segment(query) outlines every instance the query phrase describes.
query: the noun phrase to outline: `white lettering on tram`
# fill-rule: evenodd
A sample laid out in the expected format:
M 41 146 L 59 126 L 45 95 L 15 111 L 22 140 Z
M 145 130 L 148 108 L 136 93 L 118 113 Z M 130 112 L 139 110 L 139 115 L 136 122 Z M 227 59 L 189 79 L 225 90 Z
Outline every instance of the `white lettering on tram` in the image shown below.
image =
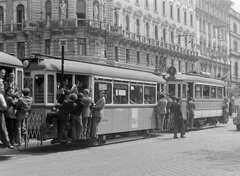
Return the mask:
M 134 128 L 138 128 L 138 108 L 133 108 L 131 109 L 132 113 L 132 122 L 131 127 Z

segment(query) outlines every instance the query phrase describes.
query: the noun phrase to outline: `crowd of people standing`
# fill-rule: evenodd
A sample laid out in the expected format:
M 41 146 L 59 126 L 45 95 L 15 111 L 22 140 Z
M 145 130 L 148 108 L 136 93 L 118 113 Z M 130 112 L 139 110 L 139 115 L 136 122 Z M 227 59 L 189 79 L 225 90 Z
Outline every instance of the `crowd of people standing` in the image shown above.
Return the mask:
M 63 139 L 70 141 L 85 140 L 91 139 L 92 140 L 97 140 L 97 131 L 98 125 L 104 115 L 103 110 L 105 106 L 106 99 L 105 98 L 105 92 L 102 90 L 99 91 L 100 99 L 94 104 L 92 100 L 90 90 L 86 88 L 84 90 L 82 82 L 77 80 L 76 84 L 72 86 L 73 87 L 68 86 L 68 81 L 66 78 L 62 87 L 58 87 L 58 96 L 57 94 L 59 104 L 57 108 L 57 111 L 48 113 L 46 118 L 47 128 L 53 128 L 53 119 L 56 119 L 58 123 L 58 138 L 54 139 L 53 142 L 61 143 Z M 71 131 L 71 135 L 67 135 L 66 125 L 67 127 L 70 123 Z
M 19 90 L 15 81 L 14 82 L 15 74 L 11 72 L 8 74 L 6 79 L 4 79 L 6 75 L 6 70 L 1 68 L 0 73 L 0 128 L 0 135 L 1 147 L 7 147 L 11 149 L 13 149 L 15 144 L 16 145 L 21 145 L 22 140 L 22 136 L 26 136 L 27 131 L 26 130 L 26 119 L 28 116 L 32 103 L 32 97 L 30 97 L 30 89 L 28 88 L 24 88 L 21 93 L 23 94 L 23 96 L 19 96 L 20 94 Z

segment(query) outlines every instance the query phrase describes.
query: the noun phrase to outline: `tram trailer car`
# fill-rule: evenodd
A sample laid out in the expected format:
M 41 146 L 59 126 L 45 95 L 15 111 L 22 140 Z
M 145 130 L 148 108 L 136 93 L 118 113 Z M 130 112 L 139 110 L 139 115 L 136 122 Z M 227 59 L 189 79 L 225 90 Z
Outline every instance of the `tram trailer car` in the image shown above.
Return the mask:
M 223 111 L 222 110 L 223 99 L 227 92 L 226 91 L 225 84 L 222 80 L 210 78 L 203 77 L 192 74 L 177 74 L 174 76 L 169 76 L 167 79 L 167 89 L 168 93 L 172 96 L 178 97 L 182 99 L 182 109 L 184 118 L 187 119 L 187 103 L 188 97 L 192 97 L 194 99 L 196 107 L 194 119 L 194 127 L 201 127 L 207 124 L 212 125 L 216 125 L 217 122 L 222 122 Z
M 99 98 L 99 90 L 104 90 L 106 95 L 106 105 L 104 111 L 104 117 L 101 121 L 98 128 L 98 134 L 100 138 L 112 137 L 119 134 L 122 135 L 127 136 L 132 132 L 141 132 L 141 134 L 148 134 L 149 130 L 156 128 L 156 121 L 155 108 L 157 104 L 157 89 L 166 84 L 166 81 L 160 77 L 150 73 L 118 68 L 107 66 L 81 62 L 78 61 L 64 60 L 64 77 L 69 80 L 70 85 L 73 85 L 78 80 L 82 82 L 84 87 L 90 89 L 92 100 L 96 103 Z M 31 112 L 32 114 L 32 120 L 42 124 L 40 140 L 52 139 L 57 137 L 57 128 L 54 128 L 54 132 L 45 131 L 45 120 L 47 113 L 51 111 L 53 107 L 57 105 L 57 83 L 61 78 L 61 60 L 47 57 L 40 57 L 42 58 L 25 62 L 25 85 L 31 89 L 34 102 L 33 103 Z

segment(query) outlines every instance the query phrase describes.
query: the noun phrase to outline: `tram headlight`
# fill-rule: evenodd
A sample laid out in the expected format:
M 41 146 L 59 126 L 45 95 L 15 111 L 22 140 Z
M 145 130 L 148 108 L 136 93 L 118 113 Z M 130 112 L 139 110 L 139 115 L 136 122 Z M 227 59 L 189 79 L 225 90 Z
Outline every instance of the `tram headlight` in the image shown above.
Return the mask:
M 28 60 L 24 60 L 23 63 L 23 67 L 27 68 L 29 65 L 29 61 Z

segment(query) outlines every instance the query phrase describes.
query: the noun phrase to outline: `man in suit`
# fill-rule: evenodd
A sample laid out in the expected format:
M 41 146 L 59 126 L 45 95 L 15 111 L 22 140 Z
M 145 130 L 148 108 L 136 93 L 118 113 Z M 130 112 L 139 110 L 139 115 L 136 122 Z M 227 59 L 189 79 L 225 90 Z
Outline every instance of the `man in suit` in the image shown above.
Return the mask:
M 182 115 L 181 103 L 181 99 L 179 98 L 177 98 L 176 101 L 177 102 L 173 104 L 173 108 L 172 108 L 174 113 L 174 117 L 173 118 L 175 123 L 174 124 L 174 137 L 172 138 L 176 138 L 174 139 L 178 138 L 177 136 L 178 130 L 180 127 L 181 135 L 180 137 L 183 138 L 185 138 L 184 133 L 185 135 L 184 122 Z
M 91 117 L 91 113 L 90 106 L 92 102 L 92 98 L 90 97 L 89 96 L 90 92 L 89 89 L 84 89 L 83 92 L 83 97 L 82 101 L 84 104 L 85 105 L 82 112 L 82 116 L 83 130 L 83 139 L 85 140 L 89 138 L 90 138 L 91 124 L 92 119 Z
M 102 90 L 101 89 L 99 93 L 100 97 L 100 98 L 95 105 L 95 106 L 92 107 L 93 113 L 92 121 L 91 138 L 96 140 L 97 138 L 97 130 L 99 123 L 104 116 L 104 109 L 106 101 L 104 94 L 104 91 Z
M 167 99 L 166 101 L 165 96 L 164 94 L 160 94 L 160 98 L 157 105 L 159 115 L 157 117 L 157 126 L 158 130 L 163 130 L 164 124 L 165 116 L 167 112 L 167 108 L 166 110 L 167 104 Z
M 195 104 L 192 97 L 191 98 L 190 96 L 189 101 L 187 105 L 188 113 L 189 111 L 189 116 L 190 128 L 193 128 L 194 123 L 194 119 L 195 109 L 196 109 Z

